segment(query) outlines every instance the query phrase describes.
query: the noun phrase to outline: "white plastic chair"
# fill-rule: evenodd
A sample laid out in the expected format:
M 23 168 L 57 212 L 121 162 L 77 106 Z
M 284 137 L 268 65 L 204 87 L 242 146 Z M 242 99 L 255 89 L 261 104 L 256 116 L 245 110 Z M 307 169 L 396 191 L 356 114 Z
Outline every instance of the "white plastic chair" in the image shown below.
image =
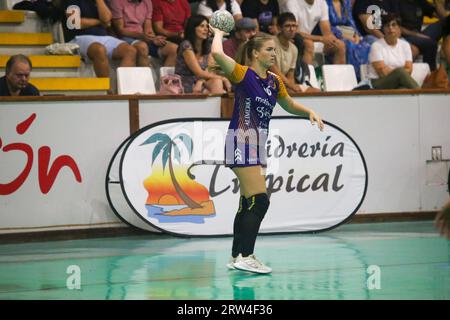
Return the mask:
M 0 5 L 0 9 L 8 10 L 12 10 L 13 6 L 17 3 L 23 1 L 21 0 L 6 0 L 6 4 Z
M 314 62 L 316 66 L 324 65 L 325 61 L 324 48 L 324 44 L 320 42 L 314 42 Z
M 420 87 L 422 86 L 425 79 L 428 74 L 430 74 L 430 68 L 428 64 L 429 63 L 413 63 L 413 67 L 411 77 L 418 83 Z
M 315 69 L 313 65 L 308 65 L 309 70 L 310 74 L 310 84 L 315 88 L 320 89 L 320 85 L 319 85 L 315 71 Z
M 324 84 L 324 91 L 350 91 L 357 86 L 357 80 L 355 72 L 353 65 L 323 65 L 322 69 Z
M 160 70 L 160 77 L 164 77 L 163 76 L 175 74 L 175 67 L 171 67 L 163 66 L 164 67 L 160 67 L 159 72 Z
M 361 64 L 360 67 L 360 76 L 361 80 L 367 80 L 368 78 L 368 65 L 366 64 Z
M 118 94 L 155 94 L 156 92 L 154 80 L 151 68 L 147 67 L 118 67 L 117 70 L 117 80 Z

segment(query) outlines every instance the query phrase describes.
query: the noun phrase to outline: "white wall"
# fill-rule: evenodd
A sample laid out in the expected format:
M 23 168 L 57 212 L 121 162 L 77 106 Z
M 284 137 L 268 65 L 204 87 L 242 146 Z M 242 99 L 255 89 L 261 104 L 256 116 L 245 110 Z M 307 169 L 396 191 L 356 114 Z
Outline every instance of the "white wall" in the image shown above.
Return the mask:
M 164 100 L 144 100 L 139 102 L 139 110 L 140 128 L 160 121 L 179 118 L 199 118 L 203 117 L 214 118 L 220 118 L 220 109 L 221 97 L 210 97 L 203 99 L 186 99 L 182 100 L 178 99 Z
M 8 195 L 0 195 L 0 233 L 75 228 L 98 227 L 118 225 L 119 221 L 111 211 L 105 199 L 105 177 L 108 163 L 119 143 L 129 135 L 128 100 L 122 101 L 102 101 L 32 102 L 0 102 L 0 137 L 3 149 L 0 153 L 0 183 L 5 184 L 15 179 L 25 167 L 27 157 L 20 151 L 5 152 L 5 147 L 12 143 L 26 143 L 33 149 L 33 162 L 31 171 L 23 185 L 13 193 Z M 50 167 L 58 156 L 67 155 L 73 158 L 79 169 L 82 179 L 81 183 L 77 182 L 71 170 L 65 166 L 61 169 L 50 191 L 46 195 L 40 190 L 38 175 L 38 150 L 43 146 L 51 147 Z M 36 117 L 34 121 L 23 135 L 16 133 L 16 126 L 34 113 Z
M 0 101 L 0 186 L 14 180 L 26 165 L 26 156 L 20 151 L 5 152 L 5 147 L 13 143 L 24 143 L 31 146 L 34 156 L 31 172 L 20 189 L 9 195 L 0 195 L 0 233 L 79 228 L 119 226 L 123 225 L 110 209 L 105 197 L 105 177 L 108 164 L 114 152 L 129 133 L 129 121 L 128 100 L 81 101 L 10 102 Z M 443 151 L 443 158 L 450 159 L 450 121 L 449 95 L 438 94 L 432 95 L 356 96 L 297 97 L 298 101 L 313 108 L 327 120 L 338 126 L 351 136 L 360 147 L 367 163 L 369 180 L 368 190 L 365 200 L 358 213 L 416 212 L 434 210 L 442 205 L 448 195 L 445 183 L 448 172 L 448 164 L 426 163 L 431 157 L 431 146 L 440 145 Z M 150 100 L 140 101 L 140 122 L 142 126 L 165 119 L 181 117 L 220 117 L 220 98 L 213 97 L 205 99 Z M 52 188 L 46 195 L 39 189 L 38 168 L 38 149 L 43 146 L 50 146 L 52 151 L 50 165 L 59 155 L 69 155 L 76 161 L 82 176 L 82 182 L 78 184 L 69 168 L 62 168 Z M 35 112 L 37 117 L 23 136 L 16 132 L 16 126 Z M 286 115 L 282 108 L 277 108 L 274 115 Z
M 427 161 L 431 159 L 431 145 L 442 145 L 444 159 L 450 159 L 450 99 L 449 95 L 393 95 L 391 96 L 336 96 L 295 98 L 299 102 L 312 108 L 326 120 L 336 124 L 350 135 L 361 149 L 366 161 L 368 169 L 368 191 L 364 202 L 360 209 L 359 213 L 381 213 L 425 211 L 434 210 L 441 207 L 448 196 L 446 184 L 439 184 L 427 185 L 426 181 Z M 446 180 L 448 173 L 448 164 L 443 163 L 437 174 Z M 274 114 L 279 115 L 288 115 L 282 108 L 276 108 Z

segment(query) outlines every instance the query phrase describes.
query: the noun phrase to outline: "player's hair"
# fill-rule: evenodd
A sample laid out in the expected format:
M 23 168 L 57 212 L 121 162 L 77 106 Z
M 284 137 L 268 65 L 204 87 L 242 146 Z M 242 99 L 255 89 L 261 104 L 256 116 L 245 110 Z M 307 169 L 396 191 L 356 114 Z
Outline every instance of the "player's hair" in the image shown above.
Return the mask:
M 270 40 L 274 40 L 272 36 L 265 34 L 259 34 L 249 40 L 240 46 L 236 55 L 236 60 L 239 64 L 246 65 L 250 65 L 253 59 L 253 50 L 259 51 L 263 47 L 264 43 Z

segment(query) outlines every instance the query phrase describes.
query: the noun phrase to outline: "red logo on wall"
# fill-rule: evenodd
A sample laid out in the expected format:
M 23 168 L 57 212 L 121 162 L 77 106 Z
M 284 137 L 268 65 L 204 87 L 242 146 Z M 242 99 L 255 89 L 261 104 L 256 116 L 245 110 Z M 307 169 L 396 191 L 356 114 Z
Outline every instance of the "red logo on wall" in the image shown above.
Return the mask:
M 51 189 L 60 171 L 64 167 L 68 167 L 72 172 L 77 182 L 82 183 L 82 178 L 79 169 L 75 161 L 71 156 L 65 155 L 61 155 L 54 160 L 49 169 L 51 152 L 51 148 L 48 146 L 43 146 L 38 149 L 38 178 L 40 190 L 43 194 L 47 194 Z M 32 147 L 28 144 L 16 142 L 4 146 L 0 137 L 0 148 L 3 152 L 20 151 L 26 154 L 27 158 L 27 162 L 24 169 L 22 171 L 13 181 L 4 184 L 0 183 L 0 195 L 8 195 L 13 193 L 21 187 L 28 177 L 32 167 L 34 155 Z M 34 112 L 30 117 L 16 126 L 16 132 L 20 135 L 25 134 L 36 118 L 36 114 Z

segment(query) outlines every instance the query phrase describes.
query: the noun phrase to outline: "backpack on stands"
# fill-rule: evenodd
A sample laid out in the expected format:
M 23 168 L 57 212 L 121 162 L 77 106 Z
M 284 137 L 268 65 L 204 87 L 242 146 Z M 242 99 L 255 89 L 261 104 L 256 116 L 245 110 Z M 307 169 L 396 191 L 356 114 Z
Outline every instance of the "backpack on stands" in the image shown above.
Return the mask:
M 159 93 L 162 94 L 183 94 L 184 92 L 184 88 L 182 84 L 182 80 L 180 75 L 174 74 L 169 74 L 162 76 L 160 79 L 160 88 Z

